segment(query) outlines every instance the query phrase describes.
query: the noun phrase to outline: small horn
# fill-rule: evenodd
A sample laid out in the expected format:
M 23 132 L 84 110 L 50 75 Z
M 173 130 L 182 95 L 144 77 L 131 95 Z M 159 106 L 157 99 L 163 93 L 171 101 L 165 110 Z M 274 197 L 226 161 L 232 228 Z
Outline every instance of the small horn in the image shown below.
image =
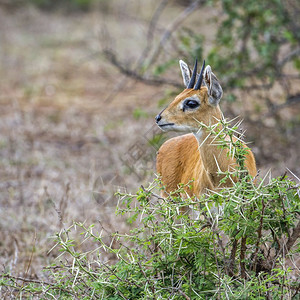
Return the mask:
M 196 84 L 194 88 L 194 90 L 197 90 L 201 88 L 203 77 L 203 73 L 205 65 L 205 61 L 204 59 L 203 63 L 199 77 Z
M 192 89 L 194 87 L 197 71 L 197 60 L 196 58 L 195 63 L 191 79 L 190 80 L 189 84 L 187 88 L 190 89 Z

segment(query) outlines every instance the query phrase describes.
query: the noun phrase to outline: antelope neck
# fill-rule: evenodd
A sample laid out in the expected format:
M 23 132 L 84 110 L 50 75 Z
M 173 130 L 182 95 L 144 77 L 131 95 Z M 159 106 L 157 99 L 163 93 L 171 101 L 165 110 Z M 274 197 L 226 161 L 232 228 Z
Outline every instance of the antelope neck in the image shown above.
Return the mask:
M 223 171 L 227 171 L 227 167 L 225 167 L 229 164 L 225 162 L 228 162 L 228 158 L 225 149 L 220 149 L 216 144 L 218 139 L 214 140 L 215 136 L 207 136 L 210 134 L 205 130 L 203 130 L 200 139 L 195 135 L 197 139 L 199 146 L 198 150 L 199 150 L 204 169 L 215 179 L 219 170 Z

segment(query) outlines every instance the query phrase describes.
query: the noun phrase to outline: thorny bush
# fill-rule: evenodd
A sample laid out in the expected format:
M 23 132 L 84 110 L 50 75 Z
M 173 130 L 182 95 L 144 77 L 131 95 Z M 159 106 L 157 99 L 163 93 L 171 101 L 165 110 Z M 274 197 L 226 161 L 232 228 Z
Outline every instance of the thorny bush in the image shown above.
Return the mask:
M 264 179 L 251 178 L 244 168 L 245 148 L 241 146 L 241 137 L 234 139 L 239 123 L 230 128 L 228 121 L 223 121 L 206 129 L 216 136 L 216 141 L 221 147 L 229 149 L 228 153 L 236 158 L 238 163 L 235 172 L 224 174 L 225 178 L 234 177 L 240 179 L 231 187 L 208 192 L 200 197 L 188 197 L 185 191 L 188 186 L 182 186 L 175 192 L 161 198 L 158 190 L 164 189 L 158 178 L 146 188 L 142 186 L 136 194 L 119 193 L 120 200 L 117 210 L 118 215 L 126 215 L 133 226 L 129 234 L 114 233 L 108 241 L 105 228 L 101 225 L 97 232 L 96 226 L 76 223 L 56 235 L 56 245 L 62 253 L 55 264 L 45 269 L 50 282 L 34 280 L 22 280 L 9 274 L 3 274 L 1 283 L 3 295 L 12 295 L 61 299 L 255 299 L 299 299 L 299 267 L 296 263 L 299 253 L 300 221 L 299 184 L 286 177 L 272 178 L 267 174 Z M 88 242 L 94 246 L 86 252 L 82 251 L 82 245 Z M 105 260 L 108 252 L 112 256 L 110 261 Z

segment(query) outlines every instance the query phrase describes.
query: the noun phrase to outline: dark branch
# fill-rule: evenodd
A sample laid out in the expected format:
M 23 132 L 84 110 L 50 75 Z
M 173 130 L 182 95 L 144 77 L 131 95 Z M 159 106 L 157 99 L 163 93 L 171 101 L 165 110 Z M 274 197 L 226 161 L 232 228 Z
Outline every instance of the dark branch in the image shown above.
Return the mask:
M 242 237 L 241 241 L 240 252 L 240 263 L 241 277 L 244 279 L 246 279 L 246 273 L 245 260 L 244 262 L 246 255 L 245 257 L 246 251 L 246 241 L 247 237 Z
M 148 65 L 152 65 L 155 63 L 159 56 L 163 47 L 165 44 L 180 25 L 189 15 L 196 11 L 196 10 L 199 6 L 201 4 L 205 2 L 205 0 L 195 0 L 180 14 L 177 17 L 165 31 L 161 38 L 159 43 L 154 51 L 154 52 L 148 64 Z
M 295 103 L 300 103 L 300 94 L 296 94 L 288 97 L 287 98 L 285 102 L 281 104 L 277 105 L 272 104 L 269 99 L 269 105 L 268 105 L 270 109 L 269 108 L 269 112 L 265 115 L 267 117 L 273 114 L 279 110 L 289 106 L 292 105 L 297 104 Z
M 254 258 L 253 269 L 256 273 L 257 262 L 258 258 L 259 245 L 262 237 L 262 233 L 263 223 L 264 216 L 265 204 L 263 199 L 262 202 L 262 209 L 261 214 L 259 227 L 257 231 L 258 234 L 257 235 L 256 249 L 254 254 Z
M 110 50 L 104 50 L 103 53 L 105 56 L 110 62 L 112 64 L 116 67 L 117 67 L 120 72 L 125 75 L 139 81 L 144 82 L 147 84 L 152 85 L 161 85 L 165 84 L 174 86 L 178 88 L 179 88 L 183 87 L 181 86 L 183 85 L 173 81 L 162 79 L 164 78 L 157 78 L 145 77 L 142 75 L 133 70 L 126 67 L 119 61 L 114 53 Z
M 285 56 L 278 64 L 279 67 L 282 67 L 288 62 L 295 57 L 300 56 L 300 48 L 297 48 L 295 49 Z
M 237 253 L 238 240 L 234 239 L 232 246 L 230 258 L 229 263 L 228 270 L 228 274 L 229 276 L 233 276 L 234 275 L 235 261 L 236 251 Z

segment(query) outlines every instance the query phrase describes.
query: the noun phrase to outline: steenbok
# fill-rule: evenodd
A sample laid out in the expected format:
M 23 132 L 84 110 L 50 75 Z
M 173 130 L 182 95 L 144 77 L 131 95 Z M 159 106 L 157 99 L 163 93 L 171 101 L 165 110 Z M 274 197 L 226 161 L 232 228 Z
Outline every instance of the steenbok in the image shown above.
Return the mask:
M 224 173 L 234 171 L 237 165 L 235 158 L 228 153 L 230 149 L 218 147 L 215 139 L 217 138 L 209 132 L 208 127 L 219 124 L 223 117 L 219 104 L 223 93 L 222 88 L 218 80 L 212 71 L 209 65 L 205 67 L 204 61 L 200 74 L 197 74 L 197 60 L 192 73 L 186 62 L 179 61 L 184 83 L 186 87 L 173 101 L 172 103 L 156 116 L 156 122 L 160 129 L 164 131 L 175 131 L 188 133 L 168 140 L 162 145 L 157 155 L 157 171 L 161 176 L 163 184 L 168 192 L 174 191 L 178 189 L 179 184 L 186 184 L 191 183 L 191 188 L 186 188 L 188 194 L 197 196 L 204 193 L 207 189 L 212 190 L 222 187 L 230 186 L 238 179 L 227 180 L 220 185 L 220 180 L 224 177 Z M 245 160 L 245 166 L 250 175 L 254 177 L 257 173 L 255 159 L 250 149 L 244 144 L 242 144 L 246 151 Z M 229 141 L 229 136 L 224 139 Z

